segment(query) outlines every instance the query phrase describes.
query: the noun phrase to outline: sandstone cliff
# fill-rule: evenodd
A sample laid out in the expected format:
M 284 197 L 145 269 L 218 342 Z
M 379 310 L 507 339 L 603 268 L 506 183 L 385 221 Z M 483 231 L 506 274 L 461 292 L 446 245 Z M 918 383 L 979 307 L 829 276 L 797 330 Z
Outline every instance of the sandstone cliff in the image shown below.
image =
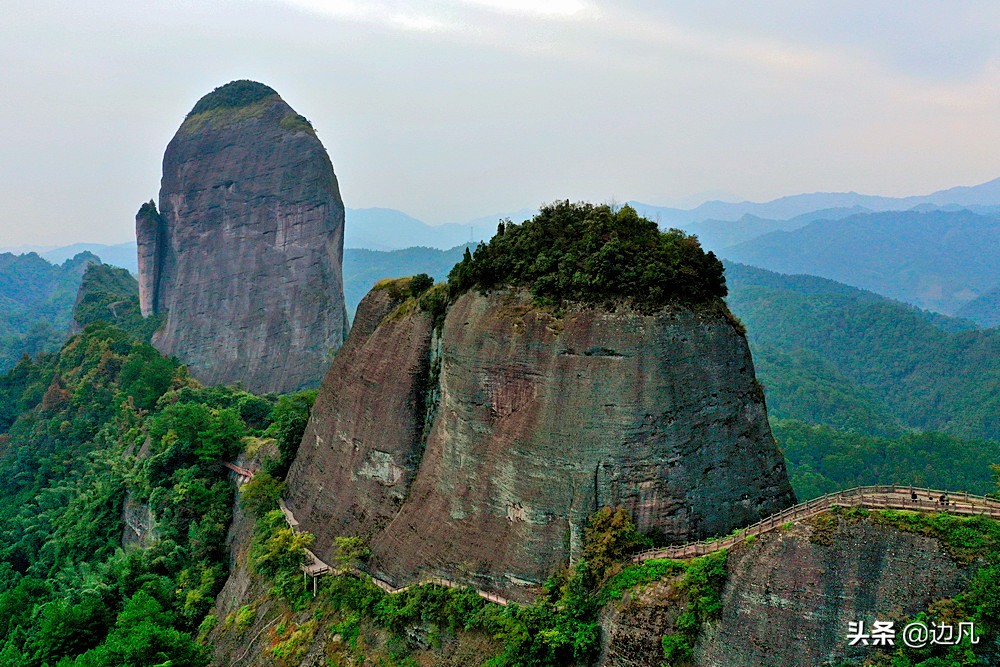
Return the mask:
M 399 512 L 419 463 L 426 388 L 428 382 L 432 328 L 432 318 L 411 303 L 405 313 L 397 310 L 405 299 L 399 292 L 397 283 L 375 288 L 360 304 L 350 336 L 329 369 L 312 412 L 310 420 L 288 479 L 295 479 L 293 501 L 297 518 L 308 523 L 307 529 L 324 535 L 323 546 L 329 548 L 332 537 L 359 533 L 369 536 L 384 527 Z
M 940 540 L 867 521 L 827 521 L 798 523 L 783 530 L 763 535 L 751 544 L 734 548 L 728 558 L 721 619 L 704 628 L 694 651 L 695 667 L 817 667 L 821 665 L 858 664 L 876 655 L 872 646 L 849 646 L 846 638 L 850 621 L 897 621 L 897 627 L 938 600 L 952 598 L 963 589 L 977 566 L 956 563 Z M 603 639 L 602 667 L 660 667 L 663 661 L 662 637 L 674 630 L 674 622 L 681 610 L 674 581 L 667 579 L 634 589 L 623 601 L 602 611 Z
M 152 202 L 142 206 L 136 219 L 142 313 L 167 315 L 166 322 L 153 338 L 155 347 L 188 363 L 194 376 L 206 384 L 242 382 L 249 390 L 283 392 L 319 384 L 329 354 L 341 346 L 347 327 L 342 281 L 344 207 L 330 159 L 309 123 L 290 108 L 272 89 L 255 82 L 237 81 L 215 90 L 197 103 L 166 148 L 158 210 Z
M 559 317 L 534 307 L 530 296 L 519 290 L 499 290 L 485 296 L 469 291 L 452 304 L 438 331 L 432 333 L 433 320 L 410 300 L 381 318 L 393 305 L 374 291 L 357 311 L 365 330 L 356 329 L 327 374 L 288 481 L 289 502 L 304 529 L 317 534 L 316 553 L 329 556 L 335 535 L 358 534 L 371 540 L 373 573 L 400 584 L 424 572 L 435 572 L 523 598 L 563 561 L 579 556 L 584 521 L 600 505 L 625 505 L 642 530 L 660 528 L 674 543 L 727 533 L 793 503 L 782 457 L 773 442 L 745 338 L 719 307 L 696 310 L 681 305 L 647 315 L 624 306 L 616 310 L 571 306 Z

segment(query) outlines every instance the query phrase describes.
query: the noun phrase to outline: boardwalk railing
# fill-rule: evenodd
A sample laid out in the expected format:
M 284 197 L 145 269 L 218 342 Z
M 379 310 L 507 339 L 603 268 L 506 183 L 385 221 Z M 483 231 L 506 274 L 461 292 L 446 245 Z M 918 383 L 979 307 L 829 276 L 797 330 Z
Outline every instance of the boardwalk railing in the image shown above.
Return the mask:
M 238 478 L 238 483 L 243 484 L 254 478 L 255 471 L 238 466 L 230 462 L 226 461 L 222 465 L 236 474 Z
M 859 487 L 827 494 L 804 503 L 793 506 L 725 536 L 673 546 L 651 549 L 634 555 L 631 560 L 637 562 L 653 559 L 690 559 L 731 547 L 751 537 L 772 531 L 787 523 L 808 518 L 837 507 L 908 510 L 928 513 L 939 512 L 967 516 L 984 516 L 1000 520 L 1000 500 L 984 496 L 908 486 L 885 485 Z M 430 584 L 460 589 L 467 586 L 436 576 L 425 577 L 399 588 L 370 574 L 351 567 L 350 573 L 369 579 L 378 587 L 390 594 L 397 594 L 416 586 Z M 324 574 L 348 572 L 334 568 L 306 549 L 307 562 L 302 565 L 303 574 L 315 578 Z M 299 530 L 299 524 L 283 499 L 279 505 L 287 523 L 294 530 Z M 483 598 L 501 605 L 507 605 L 507 599 L 493 592 L 473 589 Z M 227 463 L 226 467 L 241 475 L 246 471 L 252 478 L 253 472 Z
M 825 495 L 807 502 L 793 506 L 727 536 L 680 545 L 647 550 L 632 557 L 633 563 L 651 559 L 686 559 L 700 556 L 731 547 L 747 538 L 771 531 L 788 522 L 805 519 L 836 507 L 854 507 L 870 509 L 895 509 L 925 512 L 943 512 L 959 515 L 981 515 L 1000 520 L 1000 500 L 966 493 L 954 494 L 940 490 L 889 485 L 858 487 Z
M 428 585 L 435 585 L 458 589 L 463 589 L 468 586 L 441 577 L 433 576 L 424 577 L 398 588 L 387 582 L 357 568 L 337 569 L 324 562 L 310 550 L 305 549 L 306 561 L 301 567 L 304 574 L 313 578 L 315 591 L 315 578 L 327 574 L 345 574 L 350 573 L 369 580 L 378 587 L 389 594 L 398 594 L 417 586 Z M 299 524 L 283 499 L 279 501 L 279 506 L 288 524 L 293 530 L 298 531 Z M 504 605 L 508 603 L 507 599 L 495 593 L 478 589 L 474 589 L 479 596 L 493 603 Z

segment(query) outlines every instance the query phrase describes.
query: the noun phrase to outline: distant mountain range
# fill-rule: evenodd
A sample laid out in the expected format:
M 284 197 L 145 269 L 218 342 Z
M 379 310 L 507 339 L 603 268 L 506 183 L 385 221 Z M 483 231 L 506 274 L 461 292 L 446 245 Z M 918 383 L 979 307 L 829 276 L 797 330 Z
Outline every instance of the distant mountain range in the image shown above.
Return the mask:
M 53 264 L 34 254 L 16 255 L 0 252 L 0 373 L 6 372 L 25 354 L 33 355 L 58 349 L 66 338 L 70 323 L 70 315 L 82 277 L 88 266 L 99 261 L 97 257 L 87 252 L 83 252 L 60 264 Z
M 710 201 L 688 210 L 629 202 L 637 210 L 666 227 L 678 227 L 698 236 L 704 247 L 729 260 L 786 273 L 801 273 L 825 277 L 945 314 L 962 316 L 987 327 L 1000 325 L 1000 264 L 992 255 L 1000 240 L 1000 178 L 977 186 L 953 188 L 922 196 L 897 198 L 847 193 L 819 193 L 795 195 L 761 203 Z M 443 278 L 456 249 L 493 237 L 498 220 L 506 217 L 518 223 L 536 213 L 528 208 L 459 223 L 432 226 L 401 211 L 385 208 L 346 209 L 345 242 L 346 250 L 397 251 L 417 247 L 438 250 L 437 260 L 430 260 L 435 277 Z M 137 272 L 135 243 L 111 245 L 81 244 L 55 248 L 26 246 L 10 250 L 20 252 L 35 251 L 51 263 L 60 263 L 82 251 L 91 251 L 107 263 Z M 383 260 L 376 254 L 345 253 L 345 272 L 354 272 L 360 285 L 382 278 Z M 347 294 L 350 312 L 364 294 Z M 413 252 L 391 260 L 404 267 Z
M 738 202 L 708 201 L 690 209 L 657 206 L 634 200 L 627 202 L 642 214 L 659 221 L 662 227 L 678 227 L 697 234 L 707 248 L 716 250 L 740 243 L 773 231 L 790 231 L 820 219 L 834 220 L 865 213 L 898 210 L 951 210 L 965 209 L 984 215 L 1000 214 L 1000 178 L 975 186 L 959 186 L 925 195 L 897 198 L 853 193 L 815 193 L 786 196 L 766 202 Z M 461 223 L 431 225 L 396 209 L 384 208 L 347 208 L 346 213 L 345 248 L 363 248 L 373 250 L 393 250 L 420 246 L 446 249 L 491 238 L 500 219 L 508 218 L 518 223 L 534 215 L 538 209 L 523 208 L 515 211 L 484 216 Z M 38 246 L 0 247 L 0 252 L 26 253 L 36 252 L 53 263 L 59 263 L 83 250 L 112 249 L 123 254 L 104 260 L 109 263 L 128 268 L 133 247 L 129 242 L 115 245 L 79 244 L 64 247 Z
M 16 255 L 22 255 L 34 252 L 51 264 L 61 264 L 82 252 L 89 252 L 99 256 L 104 263 L 129 269 L 133 273 L 137 273 L 137 259 L 136 244 L 133 240 L 125 243 L 115 244 L 78 243 L 65 246 L 34 246 L 30 245 L 0 248 L 0 253 L 10 253 Z
M 961 186 L 935 192 L 927 195 L 897 198 L 854 193 L 816 193 L 792 195 L 761 203 L 753 202 L 734 203 L 717 201 L 710 201 L 688 210 L 650 205 L 635 200 L 627 202 L 641 213 L 653 219 L 659 219 L 661 225 L 681 227 L 705 220 L 737 221 L 747 214 L 760 218 L 776 220 L 786 220 L 812 212 L 840 209 L 864 209 L 875 212 L 895 210 L 908 210 L 921 207 L 954 209 L 963 208 L 986 214 L 1000 212 L 1000 178 L 975 186 Z
M 982 216 L 966 211 L 938 212 L 895 211 L 857 215 L 837 220 L 819 220 L 792 231 L 775 231 L 722 250 L 720 254 L 726 259 L 783 273 L 816 275 L 865 289 L 927 309 L 951 315 L 960 313 L 965 305 L 1000 286 L 1000 260 L 996 257 L 1000 243 L 1000 216 Z M 984 302 L 981 307 L 963 314 L 985 324 L 991 320 L 990 303 Z
M 373 250 L 398 250 L 411 247 L 429 247 L 443 250 L 466 244 L 487 240 L 495 234 L 499 220 L 508 218 L 515 222 L 520 222 L 533 216 L 537 211 L 528 209 L 478 218 L 464 223 L 452 223 L 440 225 L 430 225 L 396 209 L 378 208 L 347 209 L 345 216 L 345 248 L 357 248 Z

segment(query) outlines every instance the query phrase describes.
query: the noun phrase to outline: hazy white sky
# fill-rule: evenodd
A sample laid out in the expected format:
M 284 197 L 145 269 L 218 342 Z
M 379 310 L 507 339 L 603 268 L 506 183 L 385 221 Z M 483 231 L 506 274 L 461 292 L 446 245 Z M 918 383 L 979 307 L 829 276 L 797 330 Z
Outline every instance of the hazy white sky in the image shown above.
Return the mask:
M 158 192 L 162 151 L 198 97 L 235 78 L 266 82 L 313 123 L 333 160 L 348 207 L 395 207 L 432 223 L 458 221 L 562 198 L 668 203 L 700 193 L 728 192 L 755 201 L 805 191 L 851 191 L 906 196 L 1000 177 L 1000 2 L 910 2 L 788 0 L 665 2 L 578 0 L 237 0 L 109 1 L 3 0 L 0 52 L 0 247 L 24 243 L 119 242 L 132 239 L 135 210 Z

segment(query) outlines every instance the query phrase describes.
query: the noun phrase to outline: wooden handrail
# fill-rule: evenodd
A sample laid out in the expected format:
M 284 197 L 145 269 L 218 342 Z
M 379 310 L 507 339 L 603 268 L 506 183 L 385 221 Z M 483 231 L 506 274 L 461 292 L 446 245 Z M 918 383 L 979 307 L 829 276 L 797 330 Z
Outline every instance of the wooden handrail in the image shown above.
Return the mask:
M 667 547 L 650 549 L 633 556 L 632 561 L 637 562 L 657 558 L 684 559 L 689 551 L 702 555 L 727 548 L 749 537 L 768 532 L 791 520 L 809 517 L 837 506 L 846 507 L 866 507 L 878 509 L 901 509 L 925 512 L 945 512 L 962 515 L 982 515 L 1000 518 L 1000 501 L 993 498 L 961 492 L 955 493 L 927 488 L 891 485 L 857 487 L 830 493 L 803 503 L 790 507 L 726 536 Z M 948 505 L 932 499 L 944 496 L 948 499 Z M 931 497 L 927 500 L 920 498 L 921 494 Z M 915 493 L 919 496 L 915 501 L 911 496 Z
M 303 573 L 314 578 L 327 574 L 341 574 L 350 573 L 369 580 L 378 587 L 389 594 L 399 594 L 413 587 L 427 584 L 443 586 L 458 589 L 466 588 L 466 585 L 451 581 L 441 577 L 431 576 L 421 578 L 411 583 L 398 588 L 387 582 L 357 568 L 341 569 L 334 568 L 320 559 L 316 554 L 308 549 L 304 549 L 307 562 L 300 565 Z M 279 499 L 279 506 L 286 521 L 293 531 L 299 531 L 299 524 L 292 512 L 283 499 Z M 509 601 L 498 594 L 488 591 L 472 588 L 478 595 L 491 602 L 501 605 L 507 605 Z
M 684 559 L 701 556 L 730 547 L 750 537 L 769 532 L 792 520 L 810 517 L 835 507 L 857 507 L 903 509 L 925 512 L 945 512 L 962 515 L 981 515 L 1000 519 L 1000 500 L 964 492 L 952 493 L 939 490 L 891 485 L 857 487 L 827 494 L 803 503 L 795 505 L 727 535 L 668 547 L 647 550 L 632 557 L 633 563 L 653 559 Z M 425 577 L 399 588 L 357 568 L 350 568 L 350 573 L 370 579 L 376 586 L 390 594 L 401 593 L 415 586 L 430 584 L 462 589 L 467 586 L 439 577 Z M 302 565 L 303 572 L 315 576 L 331 573 L 346 573 L 323 562 L 310 550 L 305 551 L 309 562 Z M 284 500 L 280 500 L 279 505 L 288 525 L 294 530 L 298 530 L 298 522 Z M 478 595 L 491 602 L 506 605 L 509 601 L 496 593 L 473 588 Z M 943 504 L 936 500 L 919 498 L 920 494 L 934 498 L 947 497 L 950 503 Z M 233 464 L 226 463 L 226 468 L 237 469 Z M 912 498 L 913 492 L 918 495 L 917 501 Z

